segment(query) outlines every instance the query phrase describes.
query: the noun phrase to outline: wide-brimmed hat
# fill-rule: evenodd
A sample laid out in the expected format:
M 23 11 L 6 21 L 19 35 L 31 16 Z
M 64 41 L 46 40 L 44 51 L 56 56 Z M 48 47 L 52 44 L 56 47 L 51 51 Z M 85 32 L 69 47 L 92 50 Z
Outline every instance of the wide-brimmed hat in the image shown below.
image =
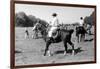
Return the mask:
M 57 16 L 57 14 L 55 13 L 53 13 L 52 16 Z
M 80 19 L 83 19 L 83 17 L 80 17 Z

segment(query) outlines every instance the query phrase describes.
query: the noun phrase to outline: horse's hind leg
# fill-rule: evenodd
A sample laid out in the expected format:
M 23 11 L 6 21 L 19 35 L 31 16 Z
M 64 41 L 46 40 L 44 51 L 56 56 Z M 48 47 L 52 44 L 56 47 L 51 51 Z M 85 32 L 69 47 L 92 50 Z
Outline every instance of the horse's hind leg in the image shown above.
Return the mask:
M 74 55 L 75 54 L 74 45 L 71 41 L 68 41 L 68 42 L 72 47 L 72 55 Z
M 68 42 L 64 41 L 64 45 L 65 49 L 64 54 L 65 56 L 67 52 L 67 43 Z

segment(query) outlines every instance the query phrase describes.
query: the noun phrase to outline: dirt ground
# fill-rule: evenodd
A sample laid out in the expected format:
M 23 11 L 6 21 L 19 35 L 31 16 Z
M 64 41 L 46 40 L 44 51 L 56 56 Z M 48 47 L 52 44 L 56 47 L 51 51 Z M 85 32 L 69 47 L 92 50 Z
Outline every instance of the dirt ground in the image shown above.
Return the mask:
M 62 54 L 64 53 L 64 47 L 62 42 L 53 44 L 51 44 L 49 48 L 51 52 L 52 56 L 43 56 L 45 47 L 45 43 L 43 39 L 41 38 L 37 39 L 33 39 L 32 36 L 33 33 L 32 30 L 31 26 L 28 30 L 29 30 L 29 39 L 25 39 L 24 36 L 25 33 L 24 28 L 18 27 L 16 27 L 15 30 L 15 52 L 16 50 L 15 57 L 15 65 L 28 65 L 43 64 L 50 64 L 61 63 L 76 62 L 92 61 L 94 61 L 94 35 L 88 35 L 87 33 L 85 40 L 85 42 L 83 42 L 77 43 L 75 35 L 75 32 L 73 33 L 72 38 L 72 42 L 73 42 L 75 46 L 75 51 L 76 53 L 73 57 L 71 54 L 71 47 L 72 46 L 68 45 L 68 51 L 67 55 Z M 93 27 L 92 30 L 94 30 Z

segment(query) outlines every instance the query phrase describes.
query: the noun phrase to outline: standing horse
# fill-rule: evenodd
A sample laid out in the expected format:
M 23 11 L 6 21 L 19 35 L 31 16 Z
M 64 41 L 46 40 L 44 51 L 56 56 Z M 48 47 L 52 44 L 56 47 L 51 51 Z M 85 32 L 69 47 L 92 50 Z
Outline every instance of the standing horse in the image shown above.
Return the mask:
M 41 28 L 42 27 L 42 29 L 50 25 L 48 24 L 44 24 L 46 25 L 39 23 L 35 25 L 32 30 L 34 31 L 34 35 L 32 35 L 32 39 L 34 36 L 34 38 L 38 38 L 39 37 L 38 33 L 42 33 Z M 43 26 L 41 26 L 41 25 L 42 25 Z M 48 29 L 49 29 L 49 28 L 48 27 Z
M 80 26 L 78 27 L 76 27 L 76 35 L 78 43 L 85 40 L 85 35 L 87 32 L 84 27 Z
M 42 36 L 46 43 L 46 46 L 44 54 L 45 57 L 48 51 L 49 56 L 51 56 L 49 49 L 49 46 L 53 43 L 58 43 L 62 41 L 64 44 L 65 49 L 64 54 L 68 53 L 67 52 L 67 43 L 69 43 L 72 47 L 72 53 L 74 56 L 74 45 L 71 41 L 71 36 L 74 31 L 73 29 L 68 30 L 62 29 L 57 30 L 58 34 L 56 38 L 54 39 L 52 39 L 46 35 L 48 35 L 48 30 L 47 32 L 48 27 L 44 26 L 41 24 L 42 25 L 38 26 L 38 28 L 41 32 Z
M 34 33 L 32 36 L 32 38 L 36 38 L 34 39 L 38 38 L 38 34 L 39 30 L 37 29 L 37 25 L 40 25 L 38 24 L 39 23 L 35 24 L 32 30 Z

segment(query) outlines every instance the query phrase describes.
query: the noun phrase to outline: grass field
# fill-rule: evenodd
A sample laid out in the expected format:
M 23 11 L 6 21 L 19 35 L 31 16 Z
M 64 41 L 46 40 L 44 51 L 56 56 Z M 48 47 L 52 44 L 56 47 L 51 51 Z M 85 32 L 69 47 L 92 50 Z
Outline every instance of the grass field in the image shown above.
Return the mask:
M 15 65 L 28 65 L 43 64 L 50 64 L 61 63 L 76 62 L 92 61 L 94 61 L 94 39 L 94 35 L 89 35 L 87 34 L 85 39 L 87 40 L 84 42 L 77 43 L 75 35 L 75 32 L 73 33 L 72 38 L 72 42 L 73 42 L 75 46 L 75 50 L 76 54 L 73 56 L 72 56 L 70 51 L 71 47 L 72 46 L 68 45 L 68 54 L 66 55 L 63 54 L 64 48 L 63 44 L 62 42 L 53 44 L 51 44 L 50 48 L 49 48 L 52 54 L 52 56 L 48 57 L 50 56 L 43 56 L 44 51 L 45 47 L 45 43 L 43 39 L 42 38 L 36 39 L 32 39 L 32 35 L 33 33 L 31 29 L 33 28 L 29 27 L 29 39 L 25 39 L 24 36 L 25 33 L 24 28 L 18 27 L 16 27 L 15 30 L 15 51 L 16 49 L 15 58 Z M 92 27 L 92 33 L 94 29 Z M 92 38 L 93 40 L 91 40 Z

